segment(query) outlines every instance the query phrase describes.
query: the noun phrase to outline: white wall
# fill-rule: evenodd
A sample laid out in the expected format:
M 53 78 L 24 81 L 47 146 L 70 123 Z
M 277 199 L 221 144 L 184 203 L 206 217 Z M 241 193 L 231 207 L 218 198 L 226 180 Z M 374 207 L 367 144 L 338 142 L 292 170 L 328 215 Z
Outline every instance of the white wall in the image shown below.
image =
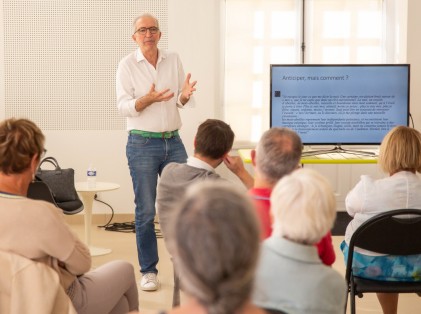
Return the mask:
M 417 0 L 408 0 L 408 23 L 407 46 L 407 62 L 411 64 L 411 82 L 410 101 L 411 113 L 414 120 L 415 127 L 419 130 L 421 130 L 421 57 L 421 44 L 420 37 L 421 21 L 419 13 L 421 12 L 421 1 Z
M 182 110 L 183 126 L 181 132 L 188 154 L 192 153 L 194 136 L 197 126 L 206 118 L 215 117 L 215 106 L 220 94 L 218 80 L 220 63 L 219 58 L 219 1 L 172 0 L 168 0 L 169 49 L 179 53 L 186 72 L 191 72 L 193 79 L 198 80 L 196 96 L 197 108 Z M 99 197 L 110 204 L 114 209 L 116 213 L 133 213 L 134 209 L 132 185 L 125 155 L 125 148 L 127 137 L 126 131 L 50 131 L 45 131 L 48 154 L 57 158 L 61 166 L 74 168 L 76 181 L 86 180 L 86 170 L 91 162 L 97 169 L 98 181 L 106 181 L 119 183 L 122 188 L 109 192 L 99 193 Z M 0 119 L 5 118 L 4 105 L 4 82 L 3 75 L 0 75 L 0 96 L 2 100 L 0 106 Z M 93 213 L 109 212 L 108 206 L 95 202 Z M 4 54 L 0 48 L 0 56 L 3 60 Z M 133 18 L 137 15 L 142 12 L 133 12 Z M 30 36 L 29 32 L 24 36 Z M 23 40 L 21 37 L 15 40 Z M 1 63 L 0 69 L 4 68 Z M 128 36 L 132 34 L 121 34 Z M 1 34 L 4 29 L 0 29 Z
M 169 49 L 176 51 L 180 54 L 186 72 L 191 72 L 193 79 L 198 80 L 197 91 L 195 95 L 197 107 L 192 109 L 186 109 L 182 111 L 183 126 L 181 134 L 189 154 L 193 151 L 193 139 L 198 125 L 207 118 L 217 117 L 221 107 L 221 65 L 220 14 L 221 1 L 168 0 L 169 8 Z M 112 205 L 116 213 L 133 213 L 134 209 L 132 186 L 125 155 L 126 131 L 45 131 L 47 139 L 46 146 L 49 155 L 57 157 L 63 167 L 73 167 L 76 172 L 76 181 L 85 180 L 86 169 L 91 161 L 96 166 L 98 173 L 98 181 L 107 181 L 119 183 L 121 188 L 115 191 L 99 194 L 100 198 Z M 408 61 L 411 65 L 411 110 L 417 129 L 421 124 L 421 88 L 421 61 L 419 57 L 421 53 L 421 45 L 418 32 L 421 27 L 421 22 L 417 13 L 421 11 L 421 2 L 417 0 L 408 0 Z M 94 203 L 94 213 L 110 211 L 105 205 Z M 4 84 L 2 75 L 0 75 L 0 96 L 4 98 Z M 222 168 L 218 170 L 231 179 L 235 179 Z M 4 110 L 0 106 L 0 118 L 4 118 Z M 0 57 L 4 56 L 0 47 Z M 134 17 L 139 12 L 133 12 Z M 0 71 L 4 66 L 0 64 Z
M 197 106 L 195 108 L 183 109 L 181 113 L 183 124 L 181 135 L 186 147 L 188 154 L 192 154 L 194 135 L 199 124 L 207 118 L 215 116 L 215 106 L 219 93 L 217 80 L 219 73 L 219 41 L 218 33 L 214 31 L 218 24 L 219 6 L 217 1 L 173 0 L 168 0 L 168 25 L 169 33 L 168 44 L 169 50 L 178 52 L 182 60 L 185 72 L 192 72 L 192 78 L 198 81 L 195 96 Z M 108 181 L 120 183 L 121 188 L 115 191 L 102 193 L 99 196 L 114 207 L 116 213 L 134 213 L 134 199 L 131 180 L 128 169 L 125 153 L 125 147 L 127 136 L 126 131 L 118 131 L 100 132 L 92 131 L 90 132 L 70 132 L 66 134 L 55 132 L 45 132 L 48 140 L 47 147 L 65 165 L 71 165 L 76 168 L 76 180 L 85 180 L 85 171 L 90 161 L 94 162 L 98 172 L 98 181 Z M 63 136 L 66 142 L 71 142 L 77 149 L 70 155 L 60 155 L 60 148 L 63 144 Z M 108 208 L 95 202 L 94 213 L 109 212 Z M 138 13 L 134 12 L 134 16 Z
M 220 60 L 219 15 L 219 1 L 175 0 L 169 0 L 169 22 L 168 26 L 169 32 L 169 49 L 178 52 L 182 60 L 185 72 L 192 74 L 192 80 L 198 80 L 195 98 L 197 106 L 194 108 L 181 110 L 183 124 L 182 131 L 182 137 L 189 154 L 193 151 L 193 141 L 198 125 L 206 119 L 215 117 L 215 108 L 218 104 L 219 96 L 221 92 L 218 80 L 221 66 Z

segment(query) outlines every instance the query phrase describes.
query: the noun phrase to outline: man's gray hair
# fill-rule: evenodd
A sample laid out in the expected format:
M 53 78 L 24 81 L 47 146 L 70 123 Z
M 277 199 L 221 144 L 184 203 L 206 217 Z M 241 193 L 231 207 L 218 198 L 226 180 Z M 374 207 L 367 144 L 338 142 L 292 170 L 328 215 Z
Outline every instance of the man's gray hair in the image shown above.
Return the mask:
M 137 31 L 136 26 L 137 21 L 142 18 L 148 17 L 154 19 L 156 23 L 156 26 L 159 30 L 159 22 L 157 18 L 153 15 L 149 13 L 143 13 L 135 18 L 133 22 L 133 33 Z
M 256 148 L 256 167 L 263 175 L 266 180 L 273 184 L 274 184 L 285 175 L 290 173 L 297 168 L 300 162 L 302 150 L 302 143 L 298 134 L 291 129 L 283 127 L 279 128 L 274 127 L 265 132 L 262 136 Z

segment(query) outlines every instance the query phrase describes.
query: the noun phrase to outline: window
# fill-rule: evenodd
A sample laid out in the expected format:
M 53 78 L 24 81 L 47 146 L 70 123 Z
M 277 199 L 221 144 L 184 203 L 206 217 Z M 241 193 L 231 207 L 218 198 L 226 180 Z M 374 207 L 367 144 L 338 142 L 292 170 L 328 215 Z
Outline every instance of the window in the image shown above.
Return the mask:
M 399 23 L 396 14 L 403 10 L 396 10 L 396 0 L 225 0 L 225 56 L 224 117 L 236 133 L 236 146 L 246 145 L 258 141 L 262 133 L 269 128 L 269 78 L 270 64 L 317 63 L 376 63 L 399 62 L 394 56 L 399 50 Z M 393 12 L 394 16 L 386 15 L 388 11 Z
M 382 0 L 327 1 L 321 0 L 309 2 L 306 33 L 308 39 L 306 45 L 308 49 L 306 52 L 306 63 L 379 63 L 384 62 L 383 37 L 382 27 L 383 23 L 382 18 Z

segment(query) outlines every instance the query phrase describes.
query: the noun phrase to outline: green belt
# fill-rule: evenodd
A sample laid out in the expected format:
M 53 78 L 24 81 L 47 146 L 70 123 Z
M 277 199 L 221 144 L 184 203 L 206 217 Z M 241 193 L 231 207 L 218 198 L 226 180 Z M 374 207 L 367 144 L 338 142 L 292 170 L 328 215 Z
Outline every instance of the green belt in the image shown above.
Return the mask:
M 129 134 L 134 134 L 139 135 L 146 138 L 171 138 L 177 136 L 179 136 L 179 134 L 178 130 L 167 132 L 150 132 L 139 130 L 130 130 Z

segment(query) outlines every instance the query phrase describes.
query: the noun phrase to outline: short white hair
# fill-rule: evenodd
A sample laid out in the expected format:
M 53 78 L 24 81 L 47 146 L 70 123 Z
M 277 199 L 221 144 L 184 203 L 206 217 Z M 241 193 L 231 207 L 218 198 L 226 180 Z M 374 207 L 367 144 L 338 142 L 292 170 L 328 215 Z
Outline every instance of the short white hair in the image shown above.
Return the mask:
M 157 18 L 153 15 L 149 13 L 143 13 L 135 18 L 132 25 L 133 25 L 133 32 L 137 32 L 136 25 L 138 21 L 139 20 L 143 18 L 151 18 L 155 20 L 156 26 L 159 30 L 159 22 Z
M 336 215 L 336 203 L 333 190 L 327 179 L 315 171 L 310 169 L 298 169 L 288 175 L 283 177 L 276 185 L 271 194 L 271 212 L 274 218 L 273 231 L 273 235 L 286 238 L 292 241 L 307 244 L 315 244 L 330 231 L 334 223 Z

